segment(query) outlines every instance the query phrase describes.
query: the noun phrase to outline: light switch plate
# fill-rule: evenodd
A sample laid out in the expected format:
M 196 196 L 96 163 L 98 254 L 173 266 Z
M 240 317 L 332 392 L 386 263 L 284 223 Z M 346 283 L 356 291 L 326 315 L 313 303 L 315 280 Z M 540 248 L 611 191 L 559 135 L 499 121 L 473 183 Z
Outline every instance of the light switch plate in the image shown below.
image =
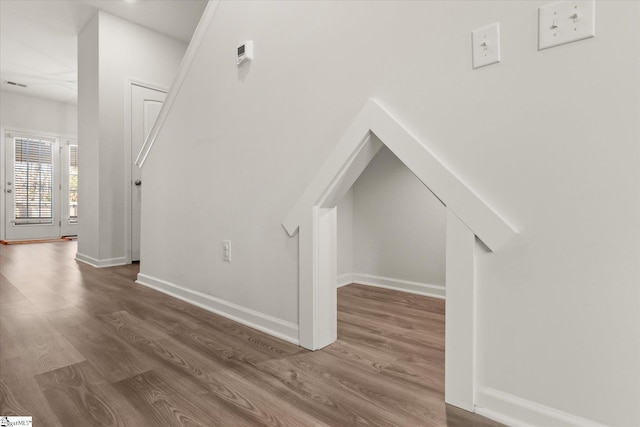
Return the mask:
M 474 69 L 500 62 L 500 40 L 499 23 L 494 23 L 494 24 L 478 29 L 472 32 L 472 49 L 473 69 Z
M 595 33 L 595 0 L 580 0 L 568 1 L 565 0 L 546 5 L 539 8 L 539 39 L 538 50 L 541 50 L 589 38 L 594 37 Z

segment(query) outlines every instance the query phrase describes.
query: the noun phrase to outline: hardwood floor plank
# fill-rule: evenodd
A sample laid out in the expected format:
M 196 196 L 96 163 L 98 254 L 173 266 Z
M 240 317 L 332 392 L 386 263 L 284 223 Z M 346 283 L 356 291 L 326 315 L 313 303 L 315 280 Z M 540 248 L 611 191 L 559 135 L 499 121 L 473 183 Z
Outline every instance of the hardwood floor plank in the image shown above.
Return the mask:
M 388 301 L 366 300 L 362 297 L 345 295 L 340 294 L 341 296 L 338 300 L 338 308 L 346 312 L 353 313 L 357 313 L 367 317 L 383 320 L 392 321 L 397 324 L 409 327 L 418 323 L 433 321 L 443 323 L 446 315 L 439 313 L 434 313 L 418 308 L 409 308 L 405 306 L 397 306 Z M 346 286 L 340 289 L 346 288 Z
M 169 310 L 164 309 L 161 305 L 141 301 L 130 298 L 118 303 L 120 309 L 126 311 L 168 335 L 180 334 L 184 332 L 182 331 L 195 329 L 200 326 L 200 322 L 193 321 Z
M 32 336 L 53 335 L 57 333 L 57 331 L 45 316 L 32 305 L 29 302 L 25 307 L 19 306 L 9 310 L 3 310 L 0 322 L 1 322 L 4 330 L 15 337 L 22 335 Z
M 128 399 L 130 403 L 141 411 L 147 419 L 156 425 L 169 426 L 219 426 L 248 425 L 249 420 L 238 417 L 236 412 L 230 412 L 216 400 L 204 399 L 199 395 L 187 399 L 183 396 L 188 393 L 185 389 L 180 390 L 179 382 L 169 382 L 164 380 L 153 371 L 149 371 L 115 384 L 116 388 Z
M 389 412 L 379 407 L 374 406 L 363 400 L 361 395 L 355 394 L 352 388 L 341 386 L 336 388 L 330 379 L 324 378 L 322 373 L 314 370 L 313 366 L 299 362 L 292 361 L 290 357 L 283 360 L 266 362 L 261 365 L 269 374 L 277 378 L 298 395 L 302 396 L 326 417 L 331 425 L 376 425 L 380 426 L 399 425 L 399 415 L 395 412 Z M 305 355 L 298 358 L 308 357 Z
M 30 369 L 30 363 L 26 362 L 22 356 L 18 356 L 0 361 L 0 414 L 8 416 L 10 415 L 19 416 L 31 416 L 34 425 L 41 426 L 61 427 L 63 426 L 56 417 L 45 397 L 42 393 Z
M 143 340 L 148 341 L 166 339 L 170 337 L 162 331 L 150 325 L 126 311 L 120 311 L 108 314 L 103 314 L 96 316 L 115 331 L 117 335 L 125 337 L 127 341 Z
M 14 351 L 23 356 L 23 360 L 28 366 L 28 371 L 34 375 L 46 372 L 77 363 L 85 360 L 84 356 L 78 352 L 62 334 L 43 335 L 32 337 L 23 334 L 13 338 Z M 3 347 L 6 345 L 3 341 Z
M 410 355 L 421 360 L 427 360 L 432 363 L 444 365 L 444 349 L 435 348 L 426 343 L 420 346 L 414 344 L 406 341 L 382 336 L 352 324 L 340 321 L 338 331 L 338 339 L 357 343 L 362 346 L 384 351 L 392 355 Z
M 341 291 L 341 297 L 353 296 L 361 298 L 365 301 L 373 301 L 390 303 L 397 307 L 404 307 L 413 310 L 417 309 L 425 311 L 432 314 L 445 314 L 445 300 L 443 299 L 426 297 L 419 295 L 387 289 L 355 284 L 351 284 Z
M 269 341 L 249 328 L 239 328 L 240 334 L 231 334 L 228 327 L 213 327 L 208 323 L 204 323 L 194 328 L 182 328 L 177 333 L 172 335 L 175 339 L 188 345 L 196 347 L 203 352 L 207 352 L 213 357 L 226 361 L 233 359 L 252 364 L 275 359 L 279 359 L 293 355 L 308 352 L 304 349 L 299 347 L 292 348 L 290 344 L 279 340 Z
M 235 341 L 241 340 L 247 348 L 260 353 L 270 358 L 274 358 L 284 357 L 306 351 L 300 347 L 263 333 L 256 333 L 257 331 L 246 326 L 214 314 L 176 299 L 167 299 L 163 301 L 163 306 L 175 312 L 188 317 L 210 328 L 229 336 L 233 336 Z
M 344 286 L 338 290 L 338 340 L 327 348 L 311 352 L 135 283 L 138 265 L 98 269 L 74 261 L 76 243 L 51 244 L 0 246 L 0 410 L 0 414 L 34 416 L 34 425 L 71 426 L 113 425 L 118 426 L 337 426 L 363 425 L 392 426 L 463 426 L 496 427 L 500 424 L 444 404 L 444 300 L 359 285 Z
M 322 350 L 344 360 L 345 364 L 355 364 L 366 369 L 372 374 L 378 374 L 405 387 L 417 387 L 416 392 L 419 393 L 422 387 L 439 394 L 444 399 L 444 374 L 443 363 L 435 364 L 431 362 L 427 363 L 421 360 L 410 360 L 372 348 L 357 346 L 345 341 L 338 341 Z
M 410 327 L 404 327 L 398 324 L 388 322 L 364 317 L 350 313 L 340 312 L 338 315 L 338 321 L 351 324 L 360 327 L 370 333 L 394 339 L 401 340 L 423 346 L 427 346 L 439 349 L 444 349 L 444 325 L 440 324 L 434 324 L 430 322 L 422 322 L 415 324 Z
M 16 303 L 23 302 L 26 298 L 16 287 L 12 285 L 9 281 L 4 275 L 0 274 L 0 310 L 11 309 Z
M 36 381 L 56 415 L 64 426 L 129 426 L 134 427 L 152 425 L 127 401 L 86 361 L 35 376 Z
M 262 389 L 247 381 L 244 375 L 236 373 L 232 366 L 220 360 L 207 358 L 199 352 L 172 339 L 152 340 L 146 338 L 132 326 L 128 328 L 119 328 L 113 324 L 114 329 L 119 331 L 121 337 L 151 358 L 164 362 L 165 366 L 173 370 L 178 374 L 191 377 L 198 386 L 202 388 L 201 392 L 208 393 L 212 396 L 227 403 L 234 411 L 252 419 L 254 423 L 265 425 L 289 425 L 293 426 L 314 425 L 305 422 L 302 413 L 293 424 L 284 415 L 293 418 L 298 410 L 287 402 L 280 401 L 274 402 L 269 402 L 270 395 Z
M 43 312 L 73 307 L 73 303 L 63 296 L 65 293 L 61 292 L 61 286 L 53 285 L 49 283 L 44 283 L 37 280 L 33 280 L 23 284 L 17 283 L 20 288 L 20 292 L 38 311 Z
M 393 380 L 389 377 L 374 373 L 358 362 L 341 356 L 337 357 L 327 352 L 315 352 L 304 357 L 293 357 L 286 360 L 301 368 L 312 371 L 326 380 L 329 380 L 361 396 L 362 400 L 368 401 L 376 405 L 386 407 L 390 412 L 394 408 L 399 408 L 406 413 L 426 421 L 433 417 L 437 419 L 443 416 L 441 402 L 444 396 L 440 388 L 427 389 L 422 385 L 410 384 Z
M 77 350 L 106 378 L 111 382 L 119 381 L 149 370 L 156 366 L 152 361 L 120 339 L 98 321 L 76 309 L 67 309 L 47 313 L 48 317 L 56 327 Z
M 204 326 L 200 326 L 195 328 L 184 328 L 171 337 L 186 346 L 199 350 L 199 352 L 213 360 L 226 364 L 231 368 L 236 366 L 255 365 L 261 361 L 270 360 L 274 357 L 266 357 L 261 353 L 254 351 L 248 346 L 243 347 L 244 342 L 240 340 L 228 336 L 214 329 Z
M 231 347 L 206 337 L 211 335 L 211 330 L 205 328 L 204 328 L 174 337 L 188 346 L 195 348 L 203 354 L 224 364 L 226 368 L 239 374 L 247 381 L 247 385 L 260 390 L 270 396 L 278 396 L 278 401 L 274 401 L 274 405 L 280 405 L 279 401 L 283 400 L 316 420 L 312 425 L 316 425 L 321 421 L 330 425 L 336 425 L 336 419 L 317 408 L 314 402 L 298 394 L 288 387 L 286 382 L 272 375 L 269 371 L 263 367 L 262 362 L 282 360 L 271 357 L 266 358 L 254 352 L 246 353 L 236 347 Z M 288 410 L 289 416 L 293 415 L 294 411 Z M 300 426 L 308 423 L 300 421 Z M 305 351 L 299 354 L 309 353 Z

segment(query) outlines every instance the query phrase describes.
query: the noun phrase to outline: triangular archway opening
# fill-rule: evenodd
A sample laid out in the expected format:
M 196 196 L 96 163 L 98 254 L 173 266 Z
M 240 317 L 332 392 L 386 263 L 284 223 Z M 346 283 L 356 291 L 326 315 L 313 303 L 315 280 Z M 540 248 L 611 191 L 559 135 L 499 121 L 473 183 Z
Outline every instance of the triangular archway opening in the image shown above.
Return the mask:
M 514 230 L 398 121 L 375 101 L 371 99 L 357 116 L 308 186 L 283 223 L 284 227 L 292 237 L 298 231 L 299 241 L 299 342 L 303 347 L 313 350 L 319 349 L 335 341 L 337 328 L 336 313 L 337 249 L 336 204 L 352 186 L 383 145 L 387 146 L 447 207 L 446 268 L 446 299 L 445 402 L 472 411 L 474 403 L 475 329 L 475 253 L 481 247 L 476 242 L 476 238 L 484 243 L 486 249 L 494 251 L 516 234 Z

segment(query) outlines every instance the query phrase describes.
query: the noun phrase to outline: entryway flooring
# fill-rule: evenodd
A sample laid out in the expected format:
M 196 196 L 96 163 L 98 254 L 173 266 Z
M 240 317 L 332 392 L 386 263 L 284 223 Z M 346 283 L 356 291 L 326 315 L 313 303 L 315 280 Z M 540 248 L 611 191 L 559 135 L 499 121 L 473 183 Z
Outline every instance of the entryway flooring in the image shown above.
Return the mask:
M 354 284 L 339 289 L 338 341 L 323 350 L 311 352 L 134 283 L 138 265 L 97 269 L 75 261 L 76 242 L 30 245 L 0 246 L 0 415 L 31 415 L 35 426 L 302 426 L 467 426 L 492 427 L 500 424 L 444 404 L 444 301 Z

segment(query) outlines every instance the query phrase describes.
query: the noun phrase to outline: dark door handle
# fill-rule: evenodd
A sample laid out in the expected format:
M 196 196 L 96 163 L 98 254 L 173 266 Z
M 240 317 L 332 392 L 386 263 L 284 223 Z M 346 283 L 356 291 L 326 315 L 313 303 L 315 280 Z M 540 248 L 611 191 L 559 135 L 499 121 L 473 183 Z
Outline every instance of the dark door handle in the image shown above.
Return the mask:
M 137 186 L 140 186 L 141 184 L 141 180 L 135 180 L 134 184 Z

